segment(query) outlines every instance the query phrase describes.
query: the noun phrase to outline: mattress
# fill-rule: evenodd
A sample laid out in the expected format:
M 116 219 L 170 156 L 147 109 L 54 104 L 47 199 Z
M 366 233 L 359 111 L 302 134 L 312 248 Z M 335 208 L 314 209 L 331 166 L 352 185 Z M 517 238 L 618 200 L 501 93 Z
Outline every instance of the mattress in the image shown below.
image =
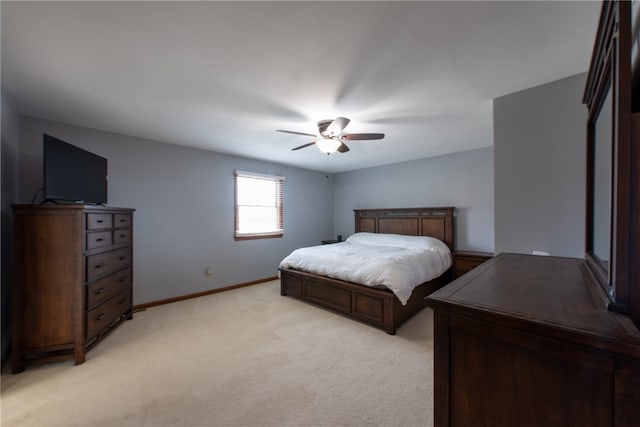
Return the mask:
M 296 249 L 281 261 L 279 267 L 298 270 L 373 287 L 384 287 L 392 291 L 404 306 L 407 302 L 414 288 L 423 283 L 439 277 L 450 268 L 452 262 L 450 250 L 444 242 L 434 238 L 424 236 L 407 236 L 391 234 L 363 233 L 355 233 L 344 242 Z

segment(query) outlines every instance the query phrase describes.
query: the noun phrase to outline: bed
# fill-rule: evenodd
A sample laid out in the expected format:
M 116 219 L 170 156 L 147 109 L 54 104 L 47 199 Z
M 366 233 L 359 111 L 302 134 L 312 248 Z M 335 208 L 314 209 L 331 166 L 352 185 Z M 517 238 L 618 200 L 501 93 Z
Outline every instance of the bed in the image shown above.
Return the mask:
M 313 304 L 318 305 L 379 328 L 393 335 L 401 324 L 424 307 L 424 298 L 451 281 L 451 268 L 433 280 L 425 282 L 414 288 L 405 305 L 390 289 L 366 286 L 353 282 L 329 277 L 292 268 L 280 268 L 281 295 L 294 297 Z M 391 234 L 413 236 L 426 236 L 433 237 L 445 243 L 449 250 L 453 252 L 454 229 L 453 206 L 442 208 L 408 208 L 355 210 L 355 232 Z

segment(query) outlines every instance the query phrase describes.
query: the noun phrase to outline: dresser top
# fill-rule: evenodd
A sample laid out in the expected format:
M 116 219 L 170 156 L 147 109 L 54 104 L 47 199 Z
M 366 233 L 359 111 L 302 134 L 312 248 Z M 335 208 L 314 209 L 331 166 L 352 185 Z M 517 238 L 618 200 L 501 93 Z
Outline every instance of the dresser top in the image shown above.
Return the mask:
M 132 208 L 126 208 L 106 206 L 77 204 L 70 203 L 68 204 L 16 204 L 12 205 L 14 210 L 26 210 L 39 211 L 56 210 L 60 211 L 65 210 L 71 211 L 76 210 L 103 212 L 110 212 L 121 211 L 132 212 L 136 210 Z
M 503 253 L 490 260 L 426 298 L 427 305 L 435 310 L 450 314 L 469 317 L 518 329 L 549 336 L 607 350 L 640 357 L 640 333 L 628 316 L 608 311 L 601 291 L 590 277 L 583 260 L 579 259 Z

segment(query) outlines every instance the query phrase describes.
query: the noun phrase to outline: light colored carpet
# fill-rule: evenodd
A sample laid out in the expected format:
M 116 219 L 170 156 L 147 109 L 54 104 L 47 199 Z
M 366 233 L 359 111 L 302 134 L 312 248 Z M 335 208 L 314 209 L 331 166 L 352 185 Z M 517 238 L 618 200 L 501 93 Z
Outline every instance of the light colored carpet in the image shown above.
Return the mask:
M 432 426 L 433 417 L 433 318 L 431 310 L 426 308 L 400 327 L 395 336 L 291 298 L 279 296 L 279 282 L 273 281 L 226 292 L 152 308 L 134 315 L 134 319 L 123 324 L 89 353 L 84 364 L 75 367 L 71 361 L 31 367 L 21 374 L 11 375 L 7 365 L 2 374 L 1 414 L 2 426 L 376 426 Z

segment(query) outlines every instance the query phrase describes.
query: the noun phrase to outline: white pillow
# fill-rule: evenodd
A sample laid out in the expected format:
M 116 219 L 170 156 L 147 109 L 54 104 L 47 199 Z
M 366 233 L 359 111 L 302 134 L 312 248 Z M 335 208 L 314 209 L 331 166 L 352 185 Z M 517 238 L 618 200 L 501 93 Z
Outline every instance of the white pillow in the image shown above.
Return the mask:
M 359 232 L 347 237 L 346 242 L 365 245 L 384 246 L 390 246 L 408 249 L 423 250 L 431 250 L 435 248 L 443 249 L 449 253 L 449 249 L 445 243 L 435 238 L 426 236 L 413 236 L 393 234 L 372 233 L 364 232 Z

